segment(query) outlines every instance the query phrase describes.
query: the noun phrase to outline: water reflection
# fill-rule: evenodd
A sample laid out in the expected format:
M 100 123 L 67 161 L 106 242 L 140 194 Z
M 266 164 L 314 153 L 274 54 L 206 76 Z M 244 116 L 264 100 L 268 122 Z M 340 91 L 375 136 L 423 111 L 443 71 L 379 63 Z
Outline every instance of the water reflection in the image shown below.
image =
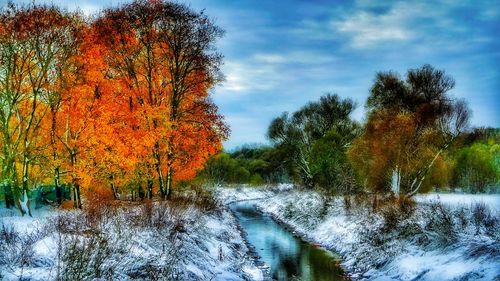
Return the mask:
M 295 237 L 287 230 L 278 224 L 268 215 L 262 214 L 255 209 L 254 202 L 248 201 L 233 203 L 231 207 L 239 220 L 241 226 L 247 233 L 249 242 L 256 248 L 256 252 L 266 264 L 270 266 L 270 271 L 273 279 L 282 280 L 289 280 L 293 277 L 297 277 L 301 280 L 315 280 L 319 281 L 328 280 L 347 280 L 344 273 L 340 267 L 338 258 L 328 251 L 301 240 Z

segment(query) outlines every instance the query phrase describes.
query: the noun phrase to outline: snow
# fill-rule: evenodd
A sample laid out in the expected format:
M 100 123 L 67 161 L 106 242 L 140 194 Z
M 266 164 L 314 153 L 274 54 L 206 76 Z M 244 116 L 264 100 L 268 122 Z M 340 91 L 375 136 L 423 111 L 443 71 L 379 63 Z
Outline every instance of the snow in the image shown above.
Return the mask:
M 489 238 L 474 234 L 475 230 L 469 229 L 465 230 L 460 234 L 457 242 L 448 247 L 429 246 L 425 247 L 414 242 L 411 237 L 404 239 L 387 239 L 382 246 L 377 247 L 367 242 L 363 235 L 370 235 L 375 232 L 383 225 L 383 220 L 379 215 L 368 216 L 360 210 L 351 210 L 349 214 L 343 207 L 342 199 L 338 198 L 332 202 L 326 202 L 325 197 L 314 191 L 295 191 L 278 194 L 261 201 L 256 205 L 263 211 L 272 214 L 274 218 L 286 224 L 307 240 L 317 243 L 338 253 L 343 257 L 342 265 L 353 277 L 368 280 L 497 280 L 500 276 L 500 258 L 498 254 L 499 247 L 498 240 L 493 241 Z M 482 202 L 493 209 L 493 215 L 498 218 L 498 195 L 432 194 L 418 197 L 419 206 L 417 210 L 417 215 L 421 208 L 425 209 L 427 204 L 439 201 L 455 210 L 460 207 L 471 207 L 472 203 Z M 469 254 L 474 245 L 488 245 L 497 249 L 497 254 L 482 254 L 474 257 Z M 420 225 L 426 224 L 426 216 L 418 216 Z
M 217 189 L 217 197 L 226 205 L 233 202 L 238 201 L 249 200 L 264 199 L 275 195 L 278 193 L 288 191 L 294 188 L 292 184 L 285 183 L 271 186 L 259 187 L 250 187 L 247 185 L 241 185 L 234 187 L 222 187 Z
M 185 230 L 176 234 L 174 238 L 169 238 L 172 233 L 170 227 L 176 225 L 167 223 L 166 228 L 158 229 L 154 227 L 137 226 L 140 209 L 135 207 L 130 210 L 119 211 L 113 219 L 103 223 L 97 230 L 99 237 L 104 236 L 108 242 L 107 246 L 112 253 L 100 267 L 103 271 L 110 270 L 114 280 L 149 280 L 148 268 L 163 268 L 162 264 L 174 263 L 178 278 L 185 280 L 262 280 L 262 272 L 253 264 L 241 234 L 237 228 L 237 222 L 229 210 L 224 207 L 215 212 L 207 212 L 194 207 L 189 207 L 181 212 L 166 208 L 165 216 L 167 220 L 174 216 L 182 220 Z M 80 211 L 66 211 L 47 208 L 33 211 L 33 217 L 23 216 L 17 211 L 0 208 L 0 232 L 4 226 L 18 233 L 19 238 L 14 242 L 0 241 L 0 280 L 53 280 L 57 279 L 59 239 L 67 246 L 73 241 L 85 242 L 92 236 L 93 230 L 87 227 L 81 218 L 84 214 Z M 78 221 L 79 225 L 69 232 L 60 234 L 55 227 L 58 216 L 66 222 Z M 25 262 L 21 262 L 20 257 L 24 257 Z M 26 245 L 22 241 L 30 241 Z M 71 224 L 65 227 L 71 228 Z
M 243 272 L 244 272 L 250 276 L 252 280 L 264 280 L 264 277 L 262 271 L 258 268 L 246 266 L 245 266 L 242 268 Z
M 500 276 L 500 251 L 497 234 L 492 236 L 475 229 L 472 222 L 458 232 L 456 241 L 446 246 L 440 246 L 435 242 L 417 243 L 414 235 L 401 239 L 395 234 L 381 234 L 376 232 L 383 227 L 384 219 L 380 214 L 368 214 L 369 207 L 345 209 L 341 198 L 329 198 L 315 191 L 298 190 L 288 183 L 264 188 L 245 186 L 216 189 L 217 196 L 223 205 L 242 200 L 256 200 L 259 209 L 272 215 L 275 219 L 284 223 L 305 239 L 342 255 L 342 265 L 353 278 L 363 280 L 498 280 Z M 190 206 L 180 211 L 170 207 L 165 210 L 166 224 L 163 228 L 136 225 L 141 222 L 141 207 L 135 207 L 127 212 L 118 212 L 115 219 L 102 222 L 98 228 L 109 242 L 108 248 L 115 253 L 100 267 L 104 270 L 111 267 L 114 280 L 147 279 L 148 265 L 153 267 L 172 262 L 172 257 L 176 258 L 175 265 L 179 278 L 185 280 L 266 280 L 262 267 L 256 266 L 250 256 L 242 234 L 238 228 L 236 219 L 226 206 L 215 212 L 209 212 Z M 0 240 L 0 280 L 55 280 L 59 263 L 57 257 L 61 241 L 88 241 L 92 229 L 84 224 L 84 214 L 80 211 L 64 211 L 46 207 L 33 210 L 33 217 L 21 216 L 19 211 L 0 208 L 0 233 L 3 227 L 14 230 L 22 239 L 12 245 Z M 480 202 L 492 210 L 493 217 L 498 220 L 500 205 L 500 195 L 434 194 L 416 196 L 418 204 L 414 223 L 424 227 L 429 217 L 428 208 L 437 202 L 441 202 L 455 212 L 462 211 L 470 212 L 475 204 Z M 169 238 L 176 218 L 185 228 L 173 238 Z M 69 232 L 59 233 L 56 227 L 58 217 L 68 224 Z M 381 235 L 385 242 L 382 246 L 373 246 L 367 236 L 374 237 Z M 426 238 L 435 239 L 435 233 L 425 230 Z M 21 251 L 21 241 L 27 241 L 27 246 Z
M 423 194 L 416 197 L 417 201 L 421 203 L 426 203 L 438 201 L 447 205 L 455 207 L 461 205 L 472 205 L 478 203 L 483 203 L 487 206 L 497 211 L 500 211 L 500 194 L 446 194 L 433 193 L 429 194 Z

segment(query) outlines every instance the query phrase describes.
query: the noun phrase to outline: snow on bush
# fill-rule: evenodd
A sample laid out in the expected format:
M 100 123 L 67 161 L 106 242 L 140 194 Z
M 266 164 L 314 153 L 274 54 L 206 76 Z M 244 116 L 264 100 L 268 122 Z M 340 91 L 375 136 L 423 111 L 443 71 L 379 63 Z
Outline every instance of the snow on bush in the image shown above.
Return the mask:
M 85 211 L 52 211 L 46 216 L 31 218 L 23 217 L 20 222 L 13 223 L 21 217 L 12 215 L 0 217 L 0 280 L 7 280 L 200 280 L 246 280 L 259 277 L 260 271 L 252 264 L 234 219 L 226 209 L 222 208 L 217 211 L 208 212 L 192 203 L 176 202 L 145 203 L 132 208 L 110 207 L 89 208 Z
M 394 201 L 383 204 L 374 213 L 372 201 L 362 197 L 351 198 L 351 208 L 346 208 L 343 198 L 332 198 L 313 191 L 291 191 L 258 202 L 258 207 L 262 210 L 270 213 L 278 220 L 287 224 L 306 238 L 340 253 L 343 257 L 343 266 L 354 275 L 362 279 L 375 280 L 451 280 L 455 279 L 466 280 L 493 280 L 500 277 L 500 220 L 498 212 L 488 204 L 477 201 L 459 204 L 454 200 L 449 200 L 445 203 L 435 200 L 424 200 L 425 203 L 412 204 L 408 202 L 400 204 Z

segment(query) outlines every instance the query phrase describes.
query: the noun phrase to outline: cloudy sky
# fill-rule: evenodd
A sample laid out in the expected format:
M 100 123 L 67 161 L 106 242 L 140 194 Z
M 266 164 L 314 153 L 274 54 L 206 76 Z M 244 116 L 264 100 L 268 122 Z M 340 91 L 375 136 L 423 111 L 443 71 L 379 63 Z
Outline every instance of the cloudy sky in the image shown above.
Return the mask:
M 226 31 L 226 35 L 218 44 L 220 52 L 225 56 L 224 72 L 227 81 L 214 90 L 213 97 L 232 129 L 231 137 L 225 144 L 226 149 L 231 149 L 246 143 L 266 143 L 266 128 L 271 119 L 284 111 L 292 111 L 328 92 L 351 98 L 358 102 L 358 108 L 353 117 L 362 121 L 364 112 L 363 107 L 376 71 L 394 70 L 404 75 L 407 69 L 419 67 L 427 63 L 444 70 L 456 80 L 456 88 L 451 92 L 455 97 L 466 98 L 473 111 L 472 125 L 500 127 L 500 1 L 463 1 L 447 0 L 425 1 L 382 1 L 360 0 L 356 1 L 286 0 L 277 1 L 255 0 L 189 0 L 184 2 L 196 10 L 204 9 Z M 78 6 L 86 13 L 94 13 L 105 7 L 117 5 L 127 1 L 105 0 L 94 0 L 42 1 L 35 2 L 50 2 L 72 9 Z

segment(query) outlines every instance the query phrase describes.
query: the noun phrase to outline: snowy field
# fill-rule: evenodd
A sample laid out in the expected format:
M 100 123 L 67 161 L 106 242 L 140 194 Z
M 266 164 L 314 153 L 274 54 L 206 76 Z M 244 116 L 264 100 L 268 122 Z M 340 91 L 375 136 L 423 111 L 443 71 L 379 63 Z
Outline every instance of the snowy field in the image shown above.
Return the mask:
M 221 188 L 217 188 L 217 196 L 225 205 L 229 204 L 233 202 L 247 200 L 264 199 L 275 196 L 282 193 L 292 190 L 294 188 L 293 184 L 278 184 L 278 185 L 259 187 L 250 187 L 246 185 L 241 185 L 233 187 Z
M 35 210 L 32 218 L 27 216 L 21 217 L 16 210 L 0 209 L 0 280 L 56 280 L 58 275 L 63 276 L 62 280 L 211 280 L 262 280 L 262 274 L 247 255 L 247 249 L 236 226 L 236 221 L 229 211 L 224 208 L 219 212 L 205 212 L 192 206 L 185 208 L 173 208 L 158 204 L 148 207 L 137 207 L 130 211 L 120 210 L 109 216 L 105 215 L 97 220 L 79 211 L 57 211 L 46 208 Z

